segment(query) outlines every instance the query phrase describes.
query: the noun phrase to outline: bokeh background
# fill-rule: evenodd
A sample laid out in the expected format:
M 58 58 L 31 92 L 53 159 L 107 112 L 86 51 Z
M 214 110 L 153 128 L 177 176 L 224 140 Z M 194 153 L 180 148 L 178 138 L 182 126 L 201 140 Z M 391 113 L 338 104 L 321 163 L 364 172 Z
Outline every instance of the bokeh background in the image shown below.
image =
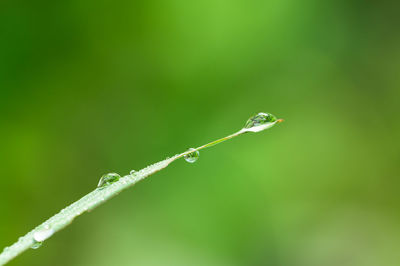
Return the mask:
M 179 161 L 89 213 L 77 218 L 74 223 L 50 239 L 39 250 L 30 250 L 12 261 L 9 265 L 130 265 L 153 266 L 168 265 L 253 266 L 331 266 L 396 266 L 400 264 L 399 172 L 400 168 L 399 135 L 400 36 L 396 1 L 236 0 L 95 1 L 91 0 L 33 1 L 6 0 L 0 3 L 0 164 L 1 174 L 0 197 L 0 246 L 6 246 L 61 209 L 95 188 L 101 175 L 108 172 L 125 173 L 231 133 L 241 128 L 249 116 L 260 111 L 272 113 L 286 121 L 266 132 L 244 136 L 203 151 L 195 164 Z

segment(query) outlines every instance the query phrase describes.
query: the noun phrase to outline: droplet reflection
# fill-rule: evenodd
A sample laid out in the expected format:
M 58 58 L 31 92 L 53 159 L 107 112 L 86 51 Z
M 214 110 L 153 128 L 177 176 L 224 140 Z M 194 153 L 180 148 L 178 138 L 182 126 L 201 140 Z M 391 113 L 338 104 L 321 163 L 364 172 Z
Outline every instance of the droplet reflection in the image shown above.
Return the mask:
M 197 161 L 199 157 L 199 151 L 196 150 L 192 148 L 190 148 L 189 151 L 193 150 L 193 152 L 186 154 L 184 157 L 185 160 L 190 163 L 193 163 Z

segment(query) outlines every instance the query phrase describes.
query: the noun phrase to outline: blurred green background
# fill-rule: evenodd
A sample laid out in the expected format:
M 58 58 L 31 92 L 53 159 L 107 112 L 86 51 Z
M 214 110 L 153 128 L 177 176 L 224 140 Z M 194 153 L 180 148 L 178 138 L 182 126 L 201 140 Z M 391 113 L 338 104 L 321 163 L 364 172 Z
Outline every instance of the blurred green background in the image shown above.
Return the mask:
M 6 1 L 0 3 L 0 164 L 1 170 L 0 203 L 0 247 L 6 246 L 61 209 L 95 188 L 101 175 L 108 172 L 125 173 L 231 133 L 241 128 L 249 116 L 260 111 L 272 113 L 286 121 L 266 132 L 244 136 L 203 151 L 195 164 L 179 161 L 89 213 L 77 218 L 74 223 L 50 239 L 39 250 L 28 250 L 9 265 L 139 265 L 143 266 L 180 265 L 240 266 L 259 265 L 305 266 L 330 265 L 353 266 L 400 265 L 399 134 L 400 38 L 397 1 L 237 0 L 197 1 L 170 0 L 162 1 L 104 1 L 82 0 L 60 1 Z

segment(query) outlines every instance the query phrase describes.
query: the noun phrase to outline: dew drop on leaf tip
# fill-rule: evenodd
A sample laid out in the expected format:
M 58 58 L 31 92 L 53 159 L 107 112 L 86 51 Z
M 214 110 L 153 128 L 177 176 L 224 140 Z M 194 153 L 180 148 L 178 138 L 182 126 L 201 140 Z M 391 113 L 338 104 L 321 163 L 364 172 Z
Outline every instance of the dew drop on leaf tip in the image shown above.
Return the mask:
M 249 118 L 246 123 L 243 129 L 244 131 L 251 132 L 258 132 L 274 126 L 275 124 L 284 121 L 281 119 L 277 119 L 273 114 L 261 112 Z

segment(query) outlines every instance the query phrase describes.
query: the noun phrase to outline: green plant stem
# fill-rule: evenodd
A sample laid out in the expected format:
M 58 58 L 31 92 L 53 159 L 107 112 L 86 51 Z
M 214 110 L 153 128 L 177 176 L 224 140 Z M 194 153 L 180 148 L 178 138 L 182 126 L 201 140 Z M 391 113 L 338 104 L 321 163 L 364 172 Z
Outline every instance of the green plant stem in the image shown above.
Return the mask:
M 69 225 L 75 218 L 85 212 L 93 210 L 94 208 L 118 194 L 122 191 L 132 186 L 141 180 L 167 167 L 172 162 L 194 151 L 190 150 L 166 159 L 149 166 L 131 175 L 122 176 L 118 181 L 103 188 L 98 188 L 83 197 L 65 208 L 25 235 L 19 238 L 13 245 L 6 247 L 0 255 L 0 265 L 3 265 L 37 243 L 34 237 L 35 234 L 38 234 L 49 228 L 53 231 L 46 239 L 50 237 L 54 233 Z M 200 150 L 233 138 L 247 132 L 245 128 L 235 133 L 196 148 L 195 150 Z
M 216 140 L 198 147 L 191 150 L 189 150 L 178 155 L 176 159 L 178 159 L 185 156 L 186 155 L 199 150 L 213 146 L 220 143 L 238 136 L 246 132 L 242 131 L 241 129 L 240 131 L 222 138 Z

